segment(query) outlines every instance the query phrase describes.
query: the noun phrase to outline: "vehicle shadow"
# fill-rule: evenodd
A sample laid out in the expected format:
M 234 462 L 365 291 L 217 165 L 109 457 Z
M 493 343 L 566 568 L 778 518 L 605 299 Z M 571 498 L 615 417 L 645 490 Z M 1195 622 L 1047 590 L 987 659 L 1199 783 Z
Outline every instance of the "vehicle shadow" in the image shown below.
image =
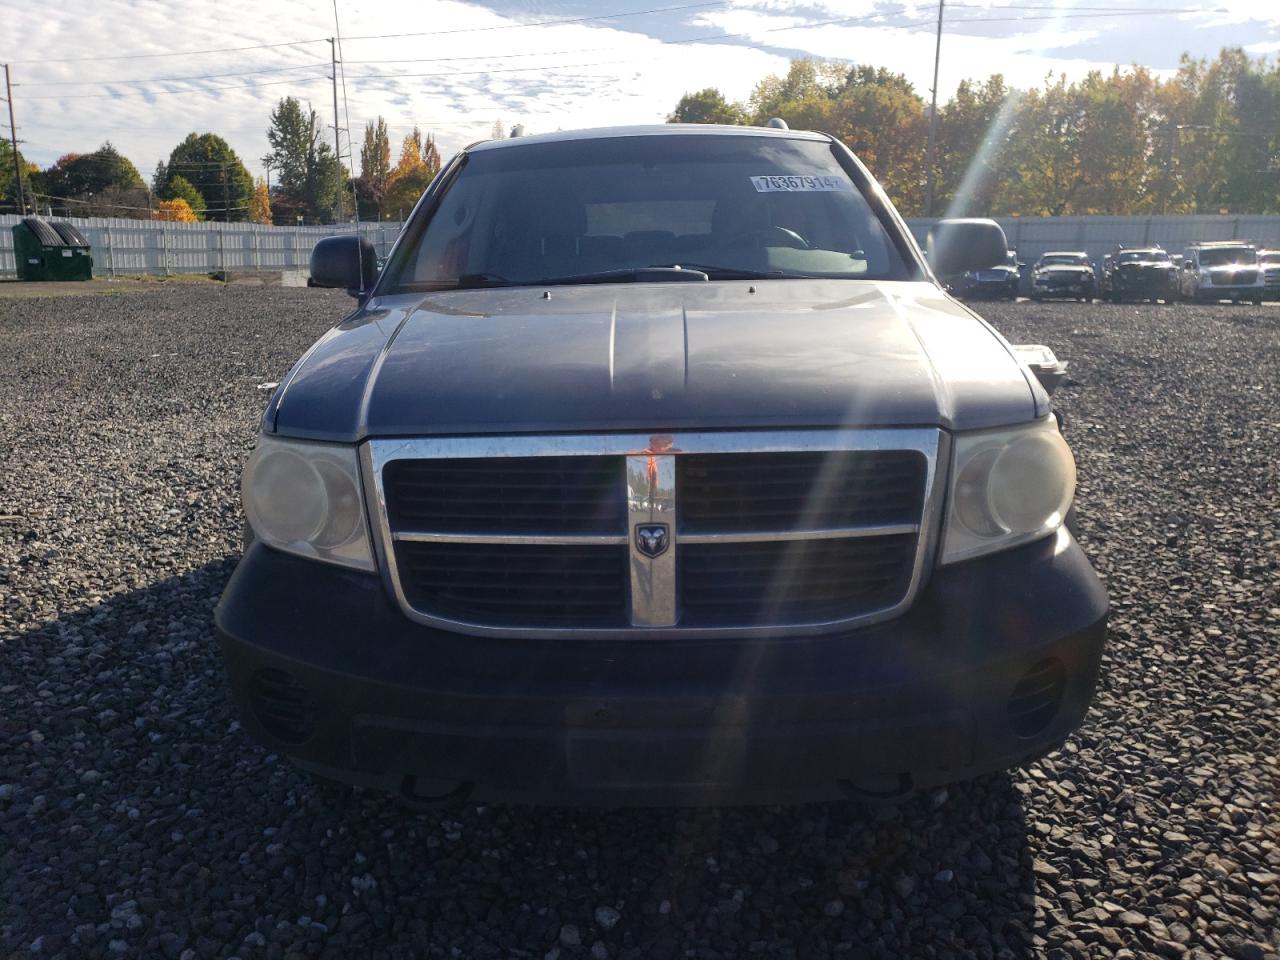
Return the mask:
M 667 957 L 798 957 L 1031 956 L 1036 892 L 1023 802 L 1014 780 L 1003 774 L 914 798 L 898 807 L 870 808 L 851 803 L 778 808 L 599 810 L 485 806 L 415 812 L 383 794 L 325 788 L 247 738 L 235 720 L 212 626 L 212 609 L 235 563 L 230 557 L 3 638 L 0 648 L 0 957 L 39 945 L 43 956 L 242 956 Z

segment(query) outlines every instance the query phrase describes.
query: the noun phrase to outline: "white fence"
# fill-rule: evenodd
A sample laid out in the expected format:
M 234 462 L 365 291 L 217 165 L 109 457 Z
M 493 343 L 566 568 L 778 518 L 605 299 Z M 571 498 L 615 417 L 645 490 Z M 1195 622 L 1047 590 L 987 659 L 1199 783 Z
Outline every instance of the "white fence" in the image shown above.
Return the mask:
M 353 230 L 350 225 L 279 227 L 242 223 L 207 223 L 185 224 L 110 218 L 69 218 L 92 244 L 95 276 L 253 271 L 306 270 L 312 247 L 319 238 Z M 1265 246 L 1280 248 L 1280 216 L 1181 216 L 1114 217 L 998 218 L 1020 258 L 1029 262 L 1048 250 L 1084 250 L 1097 259 L 1118 244 L 1158 243 L 1176 256 L 1191 241 L 1247 238 Z M 21 219 L 15 215 L 0 215 L 0 278 L 15 277 L 12 226 Z M 400 222 L 361 223 L 360 230 L 384 256 L 402 228 Z M 932 220 L 914 218 L 907 223 L 922 244 Z
M 311 249 L 320 238 L 354 231 L 353 225 L 279 227 L 245 223 L 193 223 L 153 222 L 119 218 L 67 218 L 92 245 L 95 276 L 159 275 L 251 271 L 307 270 Z M 0 278 L 16 277 L 12 227 L 22 219 L 14 215 L 0 215 Z M 361 223 L 360 230 L 383 256 L 390 248 L 402 227 L 399 222 Z
M 1249 216 L 1183 215 L 1179 216 L 1121 217 L 1096 216 L 1027 218 L 996 218 L 1004 228 L 1011 248 L 1016 249 L 1020 260 L 1028 262 L 1051 250 L 1087 252 L 1095 262 L 1120 243 L 1130 246 L 1157 243 L 1176 257 L 1192 242 L 1218 240 L 1249 239 L 1265 247 L 1280 248 L 1280 216 Z M 910 219 L 907 224 L 923 246 L 932 219 Z

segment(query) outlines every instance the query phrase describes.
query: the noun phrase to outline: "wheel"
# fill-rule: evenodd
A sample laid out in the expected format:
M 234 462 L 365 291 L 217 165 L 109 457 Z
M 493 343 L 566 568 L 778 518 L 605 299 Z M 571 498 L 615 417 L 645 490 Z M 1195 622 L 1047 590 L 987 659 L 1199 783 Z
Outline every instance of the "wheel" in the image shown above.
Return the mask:
M 1261 298 L 1254 298 L 1250 301 L 1253 306 L 1257 307 L 1261 306 L 1263 302 Z

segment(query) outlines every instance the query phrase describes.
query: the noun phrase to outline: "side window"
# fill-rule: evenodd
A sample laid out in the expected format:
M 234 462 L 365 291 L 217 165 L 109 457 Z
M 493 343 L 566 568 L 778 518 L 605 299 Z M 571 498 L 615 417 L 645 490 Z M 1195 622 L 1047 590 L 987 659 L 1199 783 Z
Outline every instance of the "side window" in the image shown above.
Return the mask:
M 472 183 L 460 179 L 448 192 L 432 217 L 431 228 L 424 236 L 410 276 L 405 279 L 414 282 L 425 282 L 448 279 L 470 272 L 468 261 L 471 244 L 481 204 L 481 194 Z

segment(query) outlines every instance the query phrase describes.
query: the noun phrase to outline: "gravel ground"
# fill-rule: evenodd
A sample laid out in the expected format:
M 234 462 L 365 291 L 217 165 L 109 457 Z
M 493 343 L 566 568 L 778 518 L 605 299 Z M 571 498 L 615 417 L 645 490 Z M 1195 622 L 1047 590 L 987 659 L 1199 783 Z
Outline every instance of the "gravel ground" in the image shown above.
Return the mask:
M 210 612 L 233 566 L 240 530 L 236 479 L 271 382 L 350 302 L 325 291 L 160 286 L 127 295 L 0 301 L 0 642 L 0 957 L 644 957 L 1270 957 L 1280 943 L 1280 725 L 1278 497 L 1280 308 L 998 304 L 983 310 L 1013 340 L 1049 343 L 1073 364 L 1059 401 L 1079 460 L 1082 541 L 1112 590 L 1112 634 L 1098 700 L 1084 729 L 1061 751 L 1023 771 L 986 778 L 877 811 L 846 804 L 777 809 L 612 812 L 484 807 L 414 815 L 380 795 L 327 793 L 245 738 L 228 703 Z

